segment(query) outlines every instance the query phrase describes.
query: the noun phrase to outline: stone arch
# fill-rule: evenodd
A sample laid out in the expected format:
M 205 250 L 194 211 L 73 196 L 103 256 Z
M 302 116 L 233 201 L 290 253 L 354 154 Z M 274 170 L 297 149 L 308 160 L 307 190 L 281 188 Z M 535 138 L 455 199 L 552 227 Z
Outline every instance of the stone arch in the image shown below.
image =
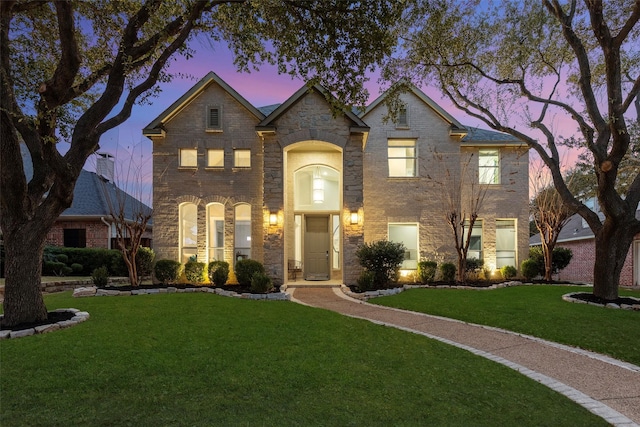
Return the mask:
M 282 148 L 286 148 L 290 145 L 300 142 L 309 141 L 317 141 L 330 143 L 344 149 L 347 144 L 349 139 L 348 136 L 340 135 L 320 129 L 311 128 L 313 129 L 303 129 L 281 137 L 279 138 L 279 142 Z

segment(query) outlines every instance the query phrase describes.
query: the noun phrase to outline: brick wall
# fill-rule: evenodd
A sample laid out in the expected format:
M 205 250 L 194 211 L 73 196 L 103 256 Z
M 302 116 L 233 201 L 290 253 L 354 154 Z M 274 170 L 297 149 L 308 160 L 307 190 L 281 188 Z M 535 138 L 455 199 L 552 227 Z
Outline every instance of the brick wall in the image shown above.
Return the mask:
M 91 248 L 108 248 L 109 242 L 109 230 L 107 226 L 99 220 L 88 220 L 86 221 L 57 221 L 49 232 L 46 239 L 46 244 L 54 246 L 64 246 L 64 229 L 86 229 L 86 247 Z

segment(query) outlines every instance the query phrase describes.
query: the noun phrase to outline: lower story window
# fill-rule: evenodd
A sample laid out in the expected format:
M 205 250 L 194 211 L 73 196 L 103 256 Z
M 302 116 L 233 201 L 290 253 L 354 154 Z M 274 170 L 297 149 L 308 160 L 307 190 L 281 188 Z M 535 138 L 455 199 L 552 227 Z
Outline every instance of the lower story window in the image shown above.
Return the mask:
M 82 248 L 86 247 L 86 229 L 82 228 L 83 229 L 63 229 L 63 243 L 65 247 L 73 247 Z
M 467 255 L 467 259 L 471 259 L 474 258 L 479 260 L 483 259 L 482 244 L 482 235 L 483 223 L 481 219 L 476 219 L 472 228 L 470 240 Z M 465 243 L 469 232 L 469 221 L 465 221 L 464 239 Z
M 498 269 L 504 266 L 513 266 L 517 268 L 516 261 L 516 239 L 515 220 L 511 219 L 504 219 L 502 220 L 496 220 L 496 266 Z
M 418 224 L 388 224 L 389 234 L 389 241 L 397 243 L 402 243 L 405 247 L 405 253 L 404 260 L 401 267 L 402 269 L 413 270 L 417 269 L 418 257 Z
M 179 209 L 180 233 L 180 262 L 184 264 L 190 260 L 197 257 L 197 237 L 198 233 L 197 226 L 197 206 L 193 203 L 183 203 Z
M 235 207 L 235 231 L 234 235 L 235 243 L 234 252 L 236 261 L 243 259 L 251 258 L 251 206 L 248 204 L 240 204 Z

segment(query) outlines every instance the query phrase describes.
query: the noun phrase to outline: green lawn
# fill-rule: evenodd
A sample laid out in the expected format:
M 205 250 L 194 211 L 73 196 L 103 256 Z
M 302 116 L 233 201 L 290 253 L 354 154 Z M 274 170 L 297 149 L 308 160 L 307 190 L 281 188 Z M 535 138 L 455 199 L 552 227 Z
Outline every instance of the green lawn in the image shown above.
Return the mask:
M 473 323 L 494 326 L 610 355 L 616 358 L 640 365 L 640 312 L 605 308 L 583 304 L 569 303 L 562 300 L 560 296 L 572 292 L 591 292 L 591 288 L 568 286 L 519 286 L 492 290 L 435 289 L 431 288 L 409 290 L 394 296 L 371 299 L 371 303 L 453 318 Z M 640 297 L 640 292 L 627 290 L 620 293 L 629 296 Z
M 1 342 L 1 424 L 8 426 L 111 426 L 314 425 L 455 425 L 582 426 L 607 425 L 603 421 L 557 393 L 503 366 L 427 338 L 289 302 L 248 301 L 205 294 L 170 294 L 134 297 L 104 297 L 73 299 L 68 292 L 45 296 L 49 308 L 74 307 L 91 313 L 89 321 L 62 331 Z

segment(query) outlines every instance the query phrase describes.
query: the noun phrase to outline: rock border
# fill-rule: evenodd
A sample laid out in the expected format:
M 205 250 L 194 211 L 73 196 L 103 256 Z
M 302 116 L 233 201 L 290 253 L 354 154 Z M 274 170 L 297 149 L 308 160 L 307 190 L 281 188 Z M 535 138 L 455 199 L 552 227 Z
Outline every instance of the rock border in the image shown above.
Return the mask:
M 289 301 L 291 298 L 290 294 L 280 292 L 264 294 L 240 293 L 225 290 L 218 288 L 203 287 L 183 288 L 171 287 L 163 288 L 137 289 L 129 291 L 124 291 L 100 289 L 94 286 L 76 288 L 73 293 L 73 297 L 89 297 L 112 296 L 124 296 L 147 295 L 158 294 L 181 293 L 212 293 L 218 295 L 243 299 L 256 300 L 283 301 Z
M 632 305 L 626 304 L 620 304 L 611 303 L 603 304 L 586 301 L 572 297 L 581 292 L 573 292 L 563 295 L 562 298 L 563 300 L 568 302 L 575 303 L 591 305 L 601 307 L 615 309 L 619 309 L 636 311 L 640 311 L 640 299 L 632 297 L 627 297 L 637 301 L 637 303 Z
M 38 326 L 32 328 L 19 330 L 4 330 L 0 331 L 0 340 L 18 338 L 47 333 L 71 327 L 88 320 L 90 316 L 88 312 L 82 311 L 72 308 L 68 308 L 64 309 L 52 310 L 59 313 L 68 312 L 75 314 L 71 319 L 54 323 Z M 0 320 L 4 317 L 0 314 Z
M 525 283 L 518 281 L 510 281 L 484 287 L 460 285 L 440 285 L 436 286 L 430 285 L 404 285 L 400 287 L 394 288 L 371 291 L 360 293 L 352 292 L 350 288 L 345 285 L 341 285 L 341 291 L 351 298 L 367 301 L 371 298 L 394 295 L 398 294 L 406 290 L 423 288 L 440 289 L 449 289 L 484 290 L 491 290 L 515 286 L 532 286 L 535 284 L 529 283 Z

